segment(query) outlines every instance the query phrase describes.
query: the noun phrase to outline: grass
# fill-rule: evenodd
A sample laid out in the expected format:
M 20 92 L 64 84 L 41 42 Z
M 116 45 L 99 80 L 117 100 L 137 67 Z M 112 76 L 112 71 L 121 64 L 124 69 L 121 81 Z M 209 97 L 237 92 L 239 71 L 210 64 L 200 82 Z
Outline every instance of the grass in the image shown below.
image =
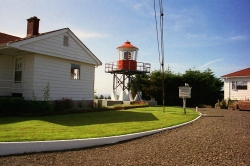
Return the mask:
M 137 108 L 125 110 L 114 111 L 92 112 L 72 114 L 68 114 L 51 116 L 29 117 L 8 117 L 0 118 L 0 142 L 25 141 L 33 141 L 56 140 L 78 139 L 85 138 L 90 138 L 112 136 L 133 133 L 156 129 L 172 126 L 189 121 L 197 117 L 198 113 L 191 110 L 187 109 L 187 114 L 184 114 L 182 108 L 168 107 L 165 108 L 165 112 L 162 111 L 162 107 L 145 107 L 143 108 Z

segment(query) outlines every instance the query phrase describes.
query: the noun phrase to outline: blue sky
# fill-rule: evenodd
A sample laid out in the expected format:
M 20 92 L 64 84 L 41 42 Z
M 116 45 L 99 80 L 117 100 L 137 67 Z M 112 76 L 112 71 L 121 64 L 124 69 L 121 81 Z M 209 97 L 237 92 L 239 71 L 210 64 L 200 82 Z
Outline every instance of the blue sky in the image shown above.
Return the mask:
M 40 1 L 28 0 L 2 0 L 0 3 L 0 31 L 4 33 L 15 35 L 21 37 L 26 37 L 27 19 L 33 16 L 37 16 L 40 20 L 40 25 L 39 32 L 41 33 L 63 28 L 69 27 L 87 47 L 102 61 L 103 65 L 96 68 L 95 83 L 95 88 L 98 94 L 109 95 L 112 89 L 112 75 L 104 72 L 105 63 L 117 61 L 116 48 L 128 40 L 139 49 L 137 62 L 147 62 L 151 63 L 151 70 L 160 69 L 157 47 L 156 33 L 154 13 L 154 0 L 148 0 L 63 0 L 44 0 Z M 203 71 L 209 68 L 214 72 L 217 77 L 239 70 L 250 67 L 250 0 L 211 0 L 207 1 L 195 0 L 163 0 L 164 24 L 164 42 L 165 68 L 169 67 L 175 73 L 184 73 L 189 69 L 196 69 Z M 157 12 L 157 18 L 159 18 L 159 6 L 156 2 Z

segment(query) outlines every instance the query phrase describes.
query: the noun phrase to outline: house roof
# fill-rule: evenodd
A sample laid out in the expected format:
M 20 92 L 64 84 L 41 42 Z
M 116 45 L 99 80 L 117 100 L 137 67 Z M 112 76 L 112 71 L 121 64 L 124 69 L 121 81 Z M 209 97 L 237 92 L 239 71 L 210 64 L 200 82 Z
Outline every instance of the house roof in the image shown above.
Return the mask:
M 4 44 L 17 40 L 22 39 L 20 37 L 14 36 L 8 34 L 2 33 L 0 31 L 0 45 Z
M 27 37 L 22 38 L 6 34 L 0 32 L 0 47 L 5 47 L 14 44 L 18 44 L 19 42 L 21 43 L 26 41 L 33 40 L 38 37 L 42 37 L 42 36 L 46 37 L 48 35 L 55 33 L 60 33 L 60 31 L 66 31 L 70 32 L 74 35 L 76 39 L 80 44 L 81 45 L 85 48 L 96 61 L 98 65 L 101 65 L 102 63 L 90 50 L 86 45 L 82 43 L 82 41 L 78 39 L 76 35 L 68 28 L 64 28 L 60 29 L 43 33 L 39 33 L 38 35 L 35 35 Z M 4 40 L 2 40 L 2 35 L 3 37 Z M 4 42 L 1 42 L 2 41 Z
M 43 33 L 41 33 L 37 35 L 26 37 L 22 38 L 14 36 L 8 34 L 1 33 L 0 31 L 0 45 L 6 45 L 8 43 L 12 43 L 21 41 L 33 38 L 44 35 L 59 31 L 65 29 L 70 29 L 68 28 L 64 28 L 56 30 Z M 2 43 L 1 40 L 2 42 L 2 37 L 7 39 L 5 41 L 4 39 Z M 3 34 L 3 36 L 1 35 Z
M 250 67 L 242 70 L 241 70 L 231 73 L 221 76 L 222 78 L 229 77 L 243 77 L 250 76 Z

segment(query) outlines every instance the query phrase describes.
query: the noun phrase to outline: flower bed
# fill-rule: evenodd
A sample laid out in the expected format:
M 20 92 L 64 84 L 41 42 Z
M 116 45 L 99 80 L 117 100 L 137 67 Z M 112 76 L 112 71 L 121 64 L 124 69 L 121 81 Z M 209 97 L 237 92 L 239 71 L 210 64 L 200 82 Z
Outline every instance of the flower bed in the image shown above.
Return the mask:
M 240 110 L 250 110 L 250 101 L 238 101 L 237 104 Z

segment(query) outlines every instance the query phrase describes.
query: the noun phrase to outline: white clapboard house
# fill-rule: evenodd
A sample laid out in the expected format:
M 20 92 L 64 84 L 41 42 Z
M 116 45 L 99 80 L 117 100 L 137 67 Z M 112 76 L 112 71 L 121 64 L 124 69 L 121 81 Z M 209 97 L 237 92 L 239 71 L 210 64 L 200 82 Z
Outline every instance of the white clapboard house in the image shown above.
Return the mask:
M 224 79 L 224 99 L 229 100 L 227 99 L 236 100 L 250 100 L 250 68 L 247 68 L 245 69 L 228 74 L 222 76 L 220 77 Z
M 27 20 L 27 35 L 25 38 L 21 38 L 3 33 L 0 33 L 0 96 L 20 96 L 27 100 L 31 100 L 35 97 L 39 100 L 43 100 L 44 89 L 48 83 L 49 84 L 50 100 L 55 100 L 65 98 L 69 98 L 76 101 L 79 100 L 93 100 L 94 90 L 94 85 L 95 67 L 100 66 L 102 63 L 77 37 L 69 28 L 65 28 L 43 33 L 39 33 L 39 19 L 36 17 L 32 17 Z

